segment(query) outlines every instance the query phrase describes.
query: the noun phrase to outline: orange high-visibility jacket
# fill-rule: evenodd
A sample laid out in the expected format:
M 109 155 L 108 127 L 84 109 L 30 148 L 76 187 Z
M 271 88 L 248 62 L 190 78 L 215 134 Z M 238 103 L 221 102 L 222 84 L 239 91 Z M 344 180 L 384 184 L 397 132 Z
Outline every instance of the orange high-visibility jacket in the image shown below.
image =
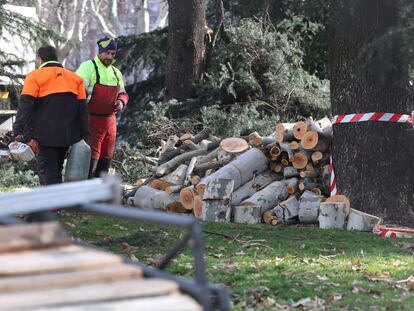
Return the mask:
M 15 135 L 24 135 L 28 138 L 33 138 L 37 140 L 39 144 L 44 146 L 59 147 L 69 146 L 78 141 L 82 138 L 86 138 L 88 134 L 88 116 L 86 108 L 86 95 L 82 78 L 76 74 L 62 67 L 58 62 L 51 61 L 45 63 L 39 68 L 29 73 L 26 77 L 21 96 L 15 123 L 13 129 Z

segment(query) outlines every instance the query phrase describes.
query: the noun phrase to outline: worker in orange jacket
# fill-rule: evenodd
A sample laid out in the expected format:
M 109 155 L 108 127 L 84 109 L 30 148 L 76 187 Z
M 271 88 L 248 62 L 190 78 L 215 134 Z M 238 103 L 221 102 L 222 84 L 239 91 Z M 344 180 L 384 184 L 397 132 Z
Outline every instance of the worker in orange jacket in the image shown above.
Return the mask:
M 15 123 L 13 129 L 16 141 L 29 141 L 33 138 L 37 143 L 39 148 L 37 156 L 38 172 L 41 185 L 47 185 L 61 183 L 63 164 L 69 147 L 81 139 L 88 139 L 88 115 L 86 105 L 86 95 L 82 78 L 76 74 L 64 68 L 57 60 L 57 53 L 55 48 L 51 46 L 43 46 L 37 50 L 37 59 L 40 67 L 26 75 L 22 91 Z
M 103 173 L 108 172 L 115 148 L 116 134 L 116 113 L 122 111 L 127 104 L 129 99 L 125 89 L 122 73 L 114 65 L 117 48 L 117 42 L 114 38 L 104 37 L 97 41 L 98 49 L 98 54 L 94 59 L 83 62 L 76 72 L 83 78 L 88 95 L 89 127 L 89 139 L 88 143 L 91 148 L 91 161 L 89 177 L 98 177 Z

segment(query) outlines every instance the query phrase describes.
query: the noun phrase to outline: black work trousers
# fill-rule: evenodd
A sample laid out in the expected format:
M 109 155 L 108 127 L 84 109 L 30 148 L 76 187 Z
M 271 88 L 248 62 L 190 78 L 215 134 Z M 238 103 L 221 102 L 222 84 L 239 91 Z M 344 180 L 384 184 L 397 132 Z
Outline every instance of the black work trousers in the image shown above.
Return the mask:
M 40 146 L 40 151 L 37 157 L 37 164 L 40 183 L 42 185 L 49 185 L 62 183 L 62 173 L 64 160 L 66 156 L 69 147 L 52 147 Z M 30 222 L 39 222 L 57 220 L 55 213 L 48 211 L 44 211 L 42 212 L 38 212 L 27 215 L 26 220 Z
M 37 157 L 38 172 L 41 185 L 46 185 L 57 184 L 62 183 L 62 173 L 64 160 L 66 156 L 69 147 L 52 147 L 40 146 L 40 151 Z

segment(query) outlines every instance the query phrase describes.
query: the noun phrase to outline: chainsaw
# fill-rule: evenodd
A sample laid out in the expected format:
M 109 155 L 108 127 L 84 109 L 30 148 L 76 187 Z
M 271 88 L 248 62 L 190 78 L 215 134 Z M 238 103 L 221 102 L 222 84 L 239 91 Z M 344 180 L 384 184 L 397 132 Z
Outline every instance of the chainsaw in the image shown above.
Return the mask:
M 9 158 L 16 161 L 21 161 L 28 162 L 34 159 L 35 158 L 35 154 L 32 149 L 30 145 L 20 142 L 15 142 L 17 141 L 13 142 L 8 145 L 9 149 L 10 150 L 0 150 L 0 158 L 3 157 Z

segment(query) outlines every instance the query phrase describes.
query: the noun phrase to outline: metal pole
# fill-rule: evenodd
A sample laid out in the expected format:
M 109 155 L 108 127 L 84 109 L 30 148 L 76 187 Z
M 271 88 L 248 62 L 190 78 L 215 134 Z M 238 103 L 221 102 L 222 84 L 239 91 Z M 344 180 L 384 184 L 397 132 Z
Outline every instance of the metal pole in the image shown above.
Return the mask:
M 56 185 L 44 186 L 36 188 L 31 191 L 20 193 L 9 193 L 0 195 L 0 217 L 16 214 L 24 214 L 42 211 L 60 207 L 60 209 L 83 204 L 93 201 L 104 201 L 117 199 L 117 192 L 116 188 L 120 185 L 116 178 L 109 176 L 104 179 L 95 179 L 78 182 L 65 183 Z
M 91 204 L 85 204 L 81 206 L 81 209 L 97 213 L 138 220 L 150 223 L 157 224 L 161 224 L 171 226 L 175 226 L 185 228 L 190 228 L 196 221 L 194 217 L 190 217 L 181 215 L 175 215 L 167 214 L 164 212 L 138 210 L 138 209 L 125 208 L 119 205 L 109 204 L 89 203 Z
M 172 259 L 175 258 L 179 251 L 183 249 L 191 239 L 191 234 L 189 233 L 183 237 L 175 246 L 173 250 L 169 252 L 158 266 L 159 269 L 164 270 L 165 268 Z

